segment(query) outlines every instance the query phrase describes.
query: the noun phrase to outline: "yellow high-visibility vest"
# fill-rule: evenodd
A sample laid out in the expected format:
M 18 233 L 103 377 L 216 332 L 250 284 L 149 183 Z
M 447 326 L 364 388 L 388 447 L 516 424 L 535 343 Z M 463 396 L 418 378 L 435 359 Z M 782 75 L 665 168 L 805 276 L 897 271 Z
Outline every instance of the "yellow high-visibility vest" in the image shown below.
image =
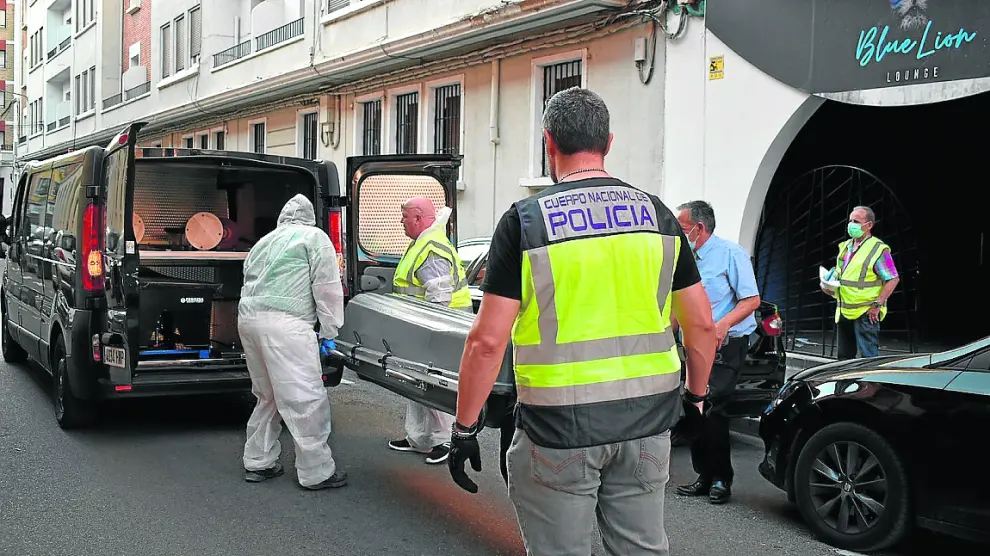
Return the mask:
M 552 448 L 574 448 L 609 444 L 658 434 L 672 427 L 683 413 L 680 398 L 680 362 L 671 328 L 671 289 L 680 246 L 680 228 L 670 211 L 656 198 L 613 179 L 595 187 L 583 180 L 556 185 L 516 204 L 522 228 L 522 301 L 512 332 L 515 378 L 518 399 L 517 422 L 535 444 Z
M 393 280 L 393 294 L 414 296 L 420 299 L 425 299 L 426 290 L 425 285 L 415 273 L 430 255 L 437 255 L 446 260 L 451 266 L 453 289 L 452 300 L 449 307 L 459 309 L 471 307 L 472 303 L 465 273 L 458 256 L 442 227 L 422 233 L 416 240 L 412 242 L 400 261 L 396 269 Z
M 837 324 L 841 317 L 849 320 L 855 320 L 867 312 L 883 290 L 884 281 L 875 273 L 875 266 L 885 251 L 889 251 L 890 247 L 876 237 L 870 236 L 858 247 L 845 268 L 842 267 L 843 259 L 851 239 L 840 243 L 836 266 L 840 286 L 836 295 L 837 303 L 834 319 Z M 886 304 L 880 308 L 880 321 L 888 314 Z

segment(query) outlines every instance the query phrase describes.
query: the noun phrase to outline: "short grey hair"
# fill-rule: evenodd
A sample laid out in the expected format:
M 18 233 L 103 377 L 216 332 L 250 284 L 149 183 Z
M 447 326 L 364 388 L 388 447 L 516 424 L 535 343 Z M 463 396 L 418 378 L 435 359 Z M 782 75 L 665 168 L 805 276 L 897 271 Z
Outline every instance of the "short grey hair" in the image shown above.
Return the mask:
M 562 155 L 572 155 L 581 152 L 592 152 L 604 155 L 608 147 L 610 128 L 610 117 L 608 109 L 602 98 L 592 91 L 573 86 L 555 94 L 547 102 L 542 119 L 543 127 L 553 139 Z
M 874 211 L 870 207 L 866 206 L 855 206 L 852 212 L 859 210 L 865 211 L 867 222 L 872 223 L 876 223 L 876 217 Z
M 688 210 L 690 218 L 693 222 L 703 224 L 709 233 L 714 232 L 716 224 L 715 214 L 712 206 L 707 202 L 700 200 L 696 200 L 682 204 L 677 207 L 678 211 Z

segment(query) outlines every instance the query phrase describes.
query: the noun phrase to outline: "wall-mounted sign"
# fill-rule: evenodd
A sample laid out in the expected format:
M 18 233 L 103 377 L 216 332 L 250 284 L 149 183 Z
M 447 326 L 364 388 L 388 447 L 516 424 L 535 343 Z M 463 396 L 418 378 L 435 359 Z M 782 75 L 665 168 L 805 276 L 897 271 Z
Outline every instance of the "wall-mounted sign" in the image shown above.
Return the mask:
M 720 55 L 716 56 L 711 56 L 709 60 L 709 80 L 713 80 L 722 79 L 724 76 L 724 55 Z
M 873 89 L 925 82 L 935 82 L 987 77 L 990 73 L 990 1 L 968 0 L 758 0 L 708 0 L 706 22 L 708 28 L 732 49 L 762 71 L 791 86 L 812 93 L 830 93 Z

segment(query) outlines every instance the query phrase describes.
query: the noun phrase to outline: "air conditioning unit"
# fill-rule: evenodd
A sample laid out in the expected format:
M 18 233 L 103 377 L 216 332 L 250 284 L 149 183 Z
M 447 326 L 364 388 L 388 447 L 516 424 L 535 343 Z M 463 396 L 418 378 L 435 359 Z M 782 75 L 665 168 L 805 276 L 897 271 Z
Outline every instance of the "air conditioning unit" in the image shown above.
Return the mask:
M 142 0 L 129 0 L 128 5 L 126 12 L 128 14 L 133 14 L 138 11 L 141 7 Z

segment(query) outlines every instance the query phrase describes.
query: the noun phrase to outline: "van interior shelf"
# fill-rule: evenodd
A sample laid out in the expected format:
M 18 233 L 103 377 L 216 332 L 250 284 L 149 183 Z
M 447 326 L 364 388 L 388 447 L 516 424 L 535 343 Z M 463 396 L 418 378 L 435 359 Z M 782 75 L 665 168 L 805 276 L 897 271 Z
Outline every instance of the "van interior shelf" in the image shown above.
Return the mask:
M 244 260 L 248 257 L 248 252 L 228 252 L 206 251 L 197 251 L 141 250 L 140 257 L 142 261 L 153 260 L 204 260 L 208 261 L 212 260 L 216 261 L 223 260 Z

